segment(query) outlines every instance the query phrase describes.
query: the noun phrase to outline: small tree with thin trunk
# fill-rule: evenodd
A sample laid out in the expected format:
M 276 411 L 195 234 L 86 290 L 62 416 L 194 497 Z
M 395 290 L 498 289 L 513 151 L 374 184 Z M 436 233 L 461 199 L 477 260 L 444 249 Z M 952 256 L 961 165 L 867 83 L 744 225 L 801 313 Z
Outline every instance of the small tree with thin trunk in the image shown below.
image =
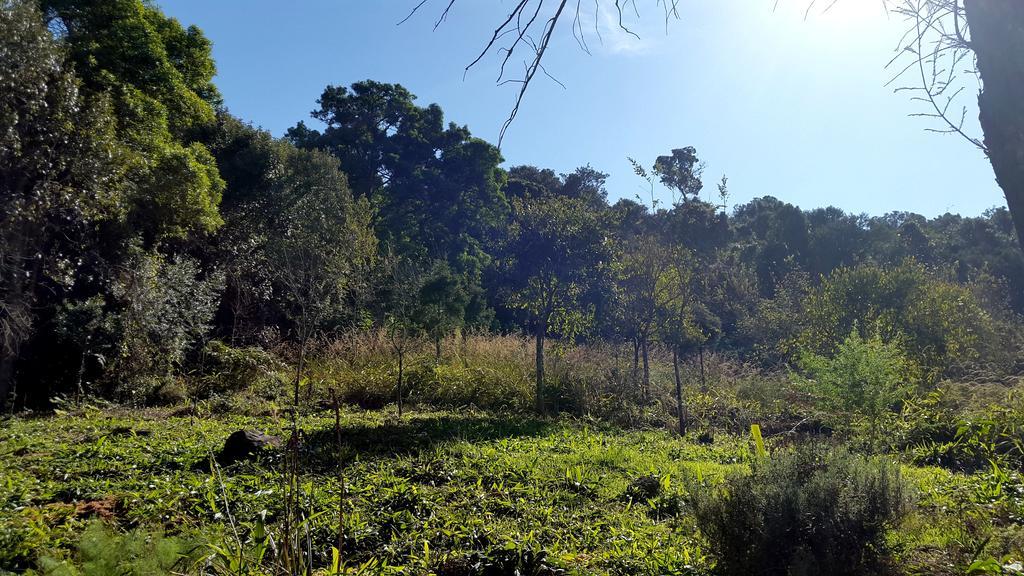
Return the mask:
M 572 339 L 584 324 L 588 315 L 582 303 L 581 294 L 607 260 L 605 228 L 601 213 L 582 199 L 559 196 L 516 199 L 513 203 L 513 218 L 502 260 L 508 286 L 507 303 L 509 307 L 524 311 L 529 315 L 536 343 L 536 410 L 542 414 L 545 410 L 545 341 L 550 332 Z
M 462 278 L 452 273 L 450 266 L 445 261 L 437 261 L 430 268 L 420 287 L 420 301 L 417 314 L 417 320 L 434 345 L 435 363 L 440 363 L 442 354 L 441 345 L 443 340 L 463 326 L 469 299 L 469 295 L 464 285 Z
M 293 150 L 285 163 L 285 171 L 278 184 L 278 193 L 288 200 L 281 216 L 285 223 L 283 233 L 268 242 L 269 261 L 276 271 L 276 280 L 284 311 L 292 322 L 299 349 L 293 384 L 293 400 L 297 409 L 308 343 L 313 334 L 327 319 L 339 317 L 346 307 L 348 296 L 364 278 L 375 251 L 375 240 L 369 225 L 370 211 L 367 201 L 353 201 L 344 175 L 338 170 L 337 160 L 325 153 Z
M 405 362 L 409 349 L 423 330 L 423 325 L 420 321 L 422 308 L 420 299 L 423 286 L 424 274 L 414 261 L 405 257 L 389 256 L 385 263 L 388 293 L 385 304 L 384 324 L 388 340 L 396 356 L 397 364 L 396 398 L 398 417 L 402 418 L 405 393 L 405 382 L 404 378 Z

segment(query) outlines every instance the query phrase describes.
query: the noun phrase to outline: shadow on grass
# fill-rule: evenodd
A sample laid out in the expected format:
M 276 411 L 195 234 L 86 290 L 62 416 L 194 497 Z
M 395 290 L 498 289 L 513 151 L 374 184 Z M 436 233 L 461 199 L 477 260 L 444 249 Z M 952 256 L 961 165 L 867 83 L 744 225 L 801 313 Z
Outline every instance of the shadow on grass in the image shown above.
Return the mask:
M 363 459 L 415 454 L 445 443 L 458 441 L 481 442 L 505 438 L 542 436 L 551 430 L 552 424 L 544 421 L 521 418 L 512 418 L 474 414 L 466 416 L 436 416 L 420 417 L 414 416 L 399 422 L 387 422 L 380 425 L 350 425 L 342 427 L 342 444 L 347 457 L 356 457 Z M 336 462 L 336 436 L 333 426 L 307 432 L 306 437 L 306 464 L 314 468 L 334 466 Z

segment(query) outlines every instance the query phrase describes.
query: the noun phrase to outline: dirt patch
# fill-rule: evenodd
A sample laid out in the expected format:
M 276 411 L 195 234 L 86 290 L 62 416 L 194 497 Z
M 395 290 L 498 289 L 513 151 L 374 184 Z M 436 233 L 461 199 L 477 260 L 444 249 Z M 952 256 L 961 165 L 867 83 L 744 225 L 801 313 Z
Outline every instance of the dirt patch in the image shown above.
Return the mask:
M 74 515 L 80 517 L 91 517 L 95 516 L 104 520 L 109 520 L 115 518 L 121 510 L 120 501 L 112 496 L 108 496 L 103 499 L 77 502 L 75 505 L 75 510 Z

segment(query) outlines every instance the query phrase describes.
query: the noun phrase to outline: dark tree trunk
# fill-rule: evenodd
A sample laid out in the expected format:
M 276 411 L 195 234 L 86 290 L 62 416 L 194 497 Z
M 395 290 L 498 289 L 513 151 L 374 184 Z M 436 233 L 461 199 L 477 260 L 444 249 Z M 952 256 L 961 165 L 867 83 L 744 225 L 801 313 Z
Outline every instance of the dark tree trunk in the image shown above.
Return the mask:
M 0 384 L 0 410 L 8 409 L 13 411 L 16 399 L 12 397 L 14 390 L 14 366 L 16 359 L 15 354 L 0 352 Z
M 403 385 L 404 357 L 404 349 L 400 349 L 398 352 L 398 372 L 397 395 L 397 400 L 398 418 L 401 419 L 403 415 L 403 398 L 404 394 Z
M 642 381 L 643 402 L 649 402 L 650 398 L 650 379 L 649 356 L 648 342 L 646 337 L 641 339 L 641 351 L 643 364 Z
M 546 322 L 542 321 L 538 321 L 536 329 L 536 409 L 537 413 L 543 415 L 544 411 L 544 349 L 546 333 Z
M 706 378 L 705 374 L 704 351 L 703 344 L 699 348 L 699 362 L 700 366 L 701 386 L 701 392 L 707 392 Z
M 687 430 L 686 411 L 683 399 L 681 378 L 680 377 L 678 357 L 678 349 L 673 346 L 673 364 L 675 383 L 675 389 L 678 408 L 678 414 L 679 436 L 685 436 Z
M 970 30 L 971 46 L 977 57 L 977 65 L 984 87 L 979 95 L 980 123 L 984 133 L 984 143 L 998 183 L 1004 193 L 1016 230 L 1019 241 L 1024 248 L 1024 3 L 1019 0 L 964 0 L 965 10 Z

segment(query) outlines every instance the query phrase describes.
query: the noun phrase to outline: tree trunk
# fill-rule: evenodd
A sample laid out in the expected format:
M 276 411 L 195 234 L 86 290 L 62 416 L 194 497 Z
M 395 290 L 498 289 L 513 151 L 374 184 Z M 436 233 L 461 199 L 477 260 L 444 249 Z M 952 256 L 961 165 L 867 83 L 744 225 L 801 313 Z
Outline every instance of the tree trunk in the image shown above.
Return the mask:
M 677 348 L 673 346 L 673 364 L 675 383 L 675 388 L 678 410 L 679 436 L 685 436 L 687 428 L 686 414 L 682 391 L 682 384 L 679 371 L 678 352 Z
M 536 410 L 538 414 L 544 415 L 544 348 L 546 332 L 546 322 L 542 321 L 538 321 L 536 330 Z
M 641 349 L 643 365 L 642 382 L 642 387 L 643 399 L 645 403 L 650 401 L 650 379 L 649 356 L 648 342 L 646 337 L 641 339 Z
M 633 360 L 632 377 L 635 383 L 636 376 L 639 370 L 639 349 L 640 345 L 637 337 L 632 338 L 633 352 Z
M 16 355 L 12 353 L 0 352 L 1 357 L 0 360 L 0 409 L 8 408 L 13 414 L 16 399 L 13 397 L 14 387 L 14 366 L 16 359 Z
M 998 183 L 1004 193 L 1009 211 L 1013 220 L 1019 241 L 1024 248 L 1024 3 L 1019 0 L 964 0 L 964 6 L 970 30 L 970 44 L 977 57 L 977 66 L 984 86 L 978 97 L 980 114 L 979 118 L 984 134 L 984 143 Z
M 435 365 L 440 364 L 441 359 L 442 345 L 442 341 L 441 337 L 435 337 L 434 343 L 435 345 Z
M 404 355 L 404 349 L 398 349 L 398 372 L 397 395 L 397 400 L 398 418 L 401 419 L 403 415 L 403 398 L 404 394 L 403 385 Z
M 701 382 L 701 392 L 707 392 L 707 388 L 705 372 L 704 355 L 704 347 L 702 344 L 699 348 L 699 359 Z
M 300 341 L 299 359 L 298 360 L 294 382 L 294 406 L 297 418 L 299 403 L 299 398 L 301 379 L 304 368 L 305 352 L 308 338 L 307 331 L 304 327 Z

